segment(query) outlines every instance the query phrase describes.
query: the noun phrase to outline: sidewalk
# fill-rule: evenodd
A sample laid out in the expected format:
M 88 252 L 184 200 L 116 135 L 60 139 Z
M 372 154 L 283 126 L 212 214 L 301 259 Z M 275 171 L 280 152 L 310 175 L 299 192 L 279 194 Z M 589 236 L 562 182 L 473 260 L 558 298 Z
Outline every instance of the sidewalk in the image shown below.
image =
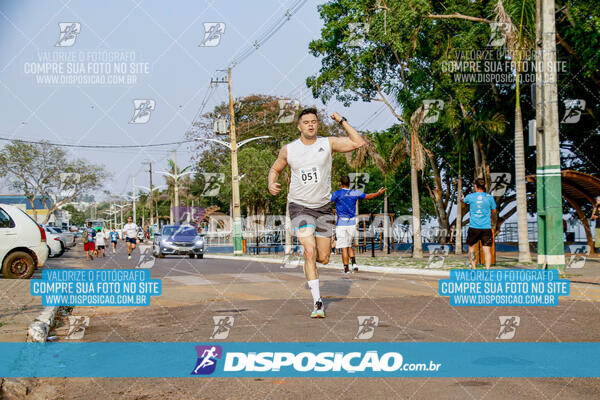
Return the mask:
M 440 256 L 432 256 L 425 251 L 422 259 L 412 259 L 410 252 L 393 252 L 389 254 L 383 251 L 375 251 L 375 257 L 371 257 L 371 251 L 363 253 L 356 253 L 356 260 L 359 269 L 371 272 L 410 274 L 436 276 L 448 276 L 451 269 L 471 268 L 466 254 L 461 255 L 449 254 L 442 261 Z M 580 268 L 566 268 L 566 278 L 582 281 L 600 283 L 600 257 L 586 257 L 584 266 Z M 498 252 L 496 260 L 496 265 L 492 268 L 537 268 L 536 253 L 531 253 L 532 263 L 518 263 L 518 252 Z M 245 254 L 239 258 L 228 254 L 221 254 L 208 252 L 205 257 L 210 258 L 215 258 L 259 261 L 284 264 L 285 255 L 281 252 L 276 254 L 262 253 L 258 255 L 252 254 Z M 328 265 L 318 264 L 319 268 L 330 268 L 343 269 L 341 255 L 332 254 Z M 298 260 L 303 257 L 291 256 L 287 262 Z M 571 254 L 565 254 L 567 265 L 571 259 Z
M 44 307 L 41 304 L 41 297 L 34 297 L 30 295 L 30 280 L 18 280 L 0 279 L 0 342 L 25 342 L 27 338 L 28 327 L 42 311 Z

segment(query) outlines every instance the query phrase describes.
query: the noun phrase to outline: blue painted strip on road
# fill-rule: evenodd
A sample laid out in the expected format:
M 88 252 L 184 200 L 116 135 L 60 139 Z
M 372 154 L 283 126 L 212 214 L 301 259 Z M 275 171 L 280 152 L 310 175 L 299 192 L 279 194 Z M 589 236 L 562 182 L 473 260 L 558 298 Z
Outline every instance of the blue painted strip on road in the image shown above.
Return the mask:
M 2 358 L 0 365 L 0 376 L 7 377 L 190 377 L 194 371 L 204 377 L 600 377 L 597 361 L 600 357 L 600 343 L 421 343 L 341 342 L 263 343 L 214 342 L 210 343 L 0 343 Z M 422 364 L 428 369 L 434 363 L 437 370 L 406 370 L 402 368 Z M 258 368 L 252 371 L 248 370 L 251 364 Z M 240 370 L 226 371 L 227 364 L 231 368 Z M 276 363 L 280 370 L 271 370 Z M 381 366 L 384 370 L 376 371 Z

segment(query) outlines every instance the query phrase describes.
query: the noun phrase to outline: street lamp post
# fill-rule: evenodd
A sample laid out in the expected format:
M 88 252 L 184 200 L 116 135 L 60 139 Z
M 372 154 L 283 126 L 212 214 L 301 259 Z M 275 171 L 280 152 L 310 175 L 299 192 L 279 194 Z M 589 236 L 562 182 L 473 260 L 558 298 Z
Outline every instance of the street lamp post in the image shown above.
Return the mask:
M 182 177 L 184 176 L 192 173 L 191 171 L 187 171 L 179 174 L 173 174 L 166 171 L 158 171 L 156 172 L 170 177 L 174 180 L 174 206 L 177 207 L 179 206 L 178 185 L 178 180 Z M 171 219 L 170 223 L 172 224 L 173 222 Z M 177 171 L 177 167 L 175 166 L 176 171 Z
M 142 189 L 150 194 L 150 223 L 153 227 L 154 223 L 154 217 L 153 212 L 154 214 L 153 205 L 153 196 L 154 198 L 153 192 L 157 190 L 159 190 L 165 186 L 150 186 L 152 187 L 139 186 L 139 185 L 135 187 Z
M 128 206 L 127 204 L 123 205 L 115 204 L 114 206 L 119 208 L 120 210 L 120 220 L 121 230 L 123 226 L 123 208 Z M 115 219 L 116 221 L 116 216 Z

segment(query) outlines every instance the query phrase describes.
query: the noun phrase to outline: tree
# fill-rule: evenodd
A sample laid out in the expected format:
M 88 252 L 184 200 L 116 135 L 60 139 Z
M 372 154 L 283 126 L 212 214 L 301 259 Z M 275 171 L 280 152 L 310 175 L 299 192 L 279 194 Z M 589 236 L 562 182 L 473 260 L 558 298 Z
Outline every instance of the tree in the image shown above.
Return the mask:
M 238 163 L 241 175 L 246 174 L 240 183 L 241 207 L 247 212 L 261 211 L 285 214 L 286 197 L 289 180 L 288 169 L 279 177 L 282 182 L 282 193 L 277 197 L 272 197 L 266 193 L 268 170 L 280 148 L 299 137 L 294 110 L 287 110 L 294 119 L 290 123 L 279 123 L 282 111 L 278 96 L 253 95 L 236 99 L 235 106 L 236 129 L 238 144 L 244 140 L 262 136 L 269 136 L 268 138 L 250 142 L 238 149 Z M 204 206 L 217 205 L 228 211 L 231 201 L 231 178 L 230 149 L 206 139 L 216 139 L 228 142 L 228 136 L 218 135 L 213 129 L 213 124 L 217 118 L 227 114 L 228 104 L 224 103 L 216 106 L 214 110 L 201 116 L 195 123 L 196 130 L 188 134 L 189 138 L 205 139 L 194 142 L 194 158 L 196 174 L 191 185 L 193 193 L 201 193 L 204 186 L 204 173 L 224 173 L 226 177 L 218 196 L 202 198 L 201 202 Z M 333 122 L 324 111 L 319 111 L 319 136 L 343 135 L 343 128 Z M 338 176 L 341 169 L 347 168 L 341 155 L 335 155 L 332 167 L 332 177 Z M 264 187 L 257 186 L 257 182 L 264 182 Z M 258 177 L 257 172 L 263 173 L 264 177 Z M 262 170 L 258 170 L 254 165 L 260 165 Z M 298 111 L 303 106 L 298 103 Z M 253 156 L 247 158 L 244 154 Z
M 48 212 L 43 221 L 44 224 L 48 223 L 50 216 L 58 209 L 90 191 L 101 189 L 104 181 L 111 175 L 102 166 L 92 164 L 82 159 L 68 160 L 66 151 L 47 142 L 35 144 L 15 140 L 5 146 L 0 152 L 0 174 L 7 176 L 12 189 L 23 193 L 30 203 L 37 222 L 37 210 L 35 206 L 35 199 L 39 196 L 49 204 Z
M 86 220 L 85 213 L 78 210 L 71 204 L 66 204 L 68 205 L 63 206 L 62 209 L 69 212 L 71 216 L 70 221 L 72 225 L 82 226 L 84 225 Z
M 346 153 L 346 159 L 349 165 L 353 168 L 360 168 L 366 165 L 369 160 L 379 169 L 384 176 L 384 185 L 387 189 L 389 177 L 393 175 L 398 166 L 406 159 L 406 147 L 396 126 L 386 131 L 363 135 L 366 145 L 356 150 L 352 153 Z M 389 192 L 386 191 L 384 198 L 384 231 L 387 235 L 390 230 L 389 223 L 389 210 L 388 206 Z M 388 254 L 390 251 L 390 244 L 388 241 Z

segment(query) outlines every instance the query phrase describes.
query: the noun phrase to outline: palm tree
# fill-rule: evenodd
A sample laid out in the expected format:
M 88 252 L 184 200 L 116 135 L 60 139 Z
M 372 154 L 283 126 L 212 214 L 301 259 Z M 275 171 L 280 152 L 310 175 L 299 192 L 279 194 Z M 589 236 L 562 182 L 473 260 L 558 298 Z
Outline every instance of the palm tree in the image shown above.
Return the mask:
M 175 200 L 175 195 L 176 187 L 175 189 L 176 182 L 174 178 L 164 174 L 164 178 L 167 185 L 167 191 L 170 197 L 171 206 L 170 207 L 170 221 L 173 222 L 173 208 Z M 169 169 L 166 171 L 175 176 L 183 173 L 192 166 L 188 166 L 179 171 L 174 161 L 168 158 Z
M 424 106 L 422 105 L 414 111 L 410 119 L 410 142 L 409 146 L 410 150 L 411 186 L 412 227 L 413 231 L 413 258 L 423 258 L 422 246 L 421 223 L 420 206 L 418 184 L 418 171 L 423 170 L 425 166 L 425 157 L 423 147 L 420 142 L 418 135 L 418 131 L 424 117 Z
M 525 159 L 523 133 L 523 125 L 520 98 L 520 84 L 519 75 L 523 68 L 523 49 L 532 48 L 533 42 L 531 31 L 527 29 L 524 36 L 523 31 L 525 14 L 529 16 L 526 21 L 531 22 L 531 15 L 535 16 L 535 2 L 528 0 L 520 0 L 520 4 L 515 0 L 508 3 L 515 16 L 520 5 L 520 22 L 518 32 L 509 15 L 505 10 L 502 0 L 498 0 L 495 8 L 496 20 L 503 24 L 506 48 L 514 63 L 515 71 L 516 94 L 515 99 L 515 128 L 514 132 L 515 146 L 515 181 L 517 205 L 519 252 L 519 262 L 531 262 L 531 258 L 529 246 L 527 214 L 527 199 L 525 171 Z M 533 12 L 531 7 L 533 3 Z

